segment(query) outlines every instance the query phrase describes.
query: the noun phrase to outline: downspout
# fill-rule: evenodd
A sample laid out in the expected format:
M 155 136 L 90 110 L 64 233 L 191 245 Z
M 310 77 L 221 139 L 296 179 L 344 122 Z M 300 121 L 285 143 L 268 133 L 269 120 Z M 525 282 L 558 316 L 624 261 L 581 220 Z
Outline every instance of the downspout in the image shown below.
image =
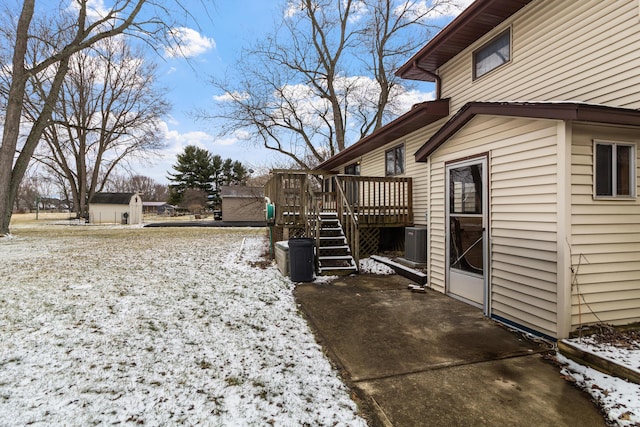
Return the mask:
M 434 100 L 440 100 L 441 98 L 441 78 L 437 74 L 430 71 L 418 65 L 417 61 L 413 61 L 413 68 L 414 68 L 426 74 L 434 79 L 436 87 L 435 89 L 436 95 L 436 99 Z

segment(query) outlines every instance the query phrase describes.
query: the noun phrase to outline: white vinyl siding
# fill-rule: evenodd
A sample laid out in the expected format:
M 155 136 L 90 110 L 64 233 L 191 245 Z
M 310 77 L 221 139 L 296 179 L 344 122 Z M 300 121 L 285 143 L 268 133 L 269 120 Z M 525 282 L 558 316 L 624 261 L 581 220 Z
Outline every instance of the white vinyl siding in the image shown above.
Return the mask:
M 442 80 L 442 96 L 451 98 L 451 108 L 453 113 L 469 101 L 556 101 L 576 101 L 631 108 L 640 108 L 640 48 L 640 26 L 638 22 L 638 0 L 620 0 L 616 1 L 586 0 L 569 4 L 566 0 L 535 1 L 509 19 L 439 69 Z M 512 61 L 480 79 L 473 80 L 473 52 L 492 38 L 504 31 L 510 25 L 512 29 Z
M 556 336 L 557 254 L 557 125 L 555 121 L 546 121 L 481 116 L 475 118 L 431 156 L 431 191 L 429 240 L 430 248 L 429 283 L 435 289 L 444 291 L 445 255 L 444 166 L 446 162 L 489 152 L 489 157 L 492 307 L 492 313 L 519 324 L 552 336 Z
M 593 200 L 593 139 L 614 140 L 636 143 L 636 169 L 640 163 L 638 157 L 640 138 L 637 131 L 575 124 L 572 149 L 572 224 L 571 247 L 573 268 L 575 272 L 572 303 L 572 328 L 600 321 L 620 325 L 640 321 L 640 202 L 636 200 Z

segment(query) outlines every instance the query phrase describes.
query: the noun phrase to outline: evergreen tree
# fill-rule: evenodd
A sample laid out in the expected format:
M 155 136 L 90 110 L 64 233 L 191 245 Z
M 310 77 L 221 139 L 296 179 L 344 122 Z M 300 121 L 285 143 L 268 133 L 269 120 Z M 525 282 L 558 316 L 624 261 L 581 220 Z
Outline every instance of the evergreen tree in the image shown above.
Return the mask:
M 241 162 L 228 159 L 224 160 L 218 155 L 212 155 L 208 150 L 189 145 L 185 148 L 184 153 L 177 155 L 177 163 L 172 167 L 177 173 L 170 173 L 168 179 L 173 182 L 169 186 L 169 203 L 176 205 L 183 203 L 185 192 L 190 189 L 199 190 L 205 193 L 213 206 L 219 206 L 221 202 L 220 187 L 224 185 L 245 185 L 249 174 L 246 168 Z
M 203 191 L 209 196 L 214 196 L 217 190 L 212 184 L 212 178 L 215 174 L 214 166 L 211 155 L 208 150 L 191 145 L 185 147 L 184 152 L 177 155 L 177 163 L 172 167 L 177 173 L 169 173 L 168 179 L 173 183 L 169 185 L 170 192 L 169 203 L 177 205 L 181 203 L 186 189 L 195 189 Z

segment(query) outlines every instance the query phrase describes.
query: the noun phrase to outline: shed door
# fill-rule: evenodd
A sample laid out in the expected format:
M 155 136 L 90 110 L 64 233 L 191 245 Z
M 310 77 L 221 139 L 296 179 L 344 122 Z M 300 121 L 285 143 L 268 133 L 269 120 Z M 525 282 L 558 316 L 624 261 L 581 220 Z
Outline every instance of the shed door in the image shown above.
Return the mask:
M 486 157 L 448 165 L 446 169 L 447 179 L 446 185 L 447 203 L 447 292 L 453 296 L 484 309 L 485 314 L 489 315 L 488 298 L 487 262 L 488 256 L 487 231 L 487 214 Z

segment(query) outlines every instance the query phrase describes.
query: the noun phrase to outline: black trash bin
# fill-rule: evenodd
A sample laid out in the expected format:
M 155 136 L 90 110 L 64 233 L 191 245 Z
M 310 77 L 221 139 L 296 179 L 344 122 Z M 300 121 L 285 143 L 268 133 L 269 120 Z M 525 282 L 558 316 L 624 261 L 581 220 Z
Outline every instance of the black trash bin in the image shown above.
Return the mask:
M 311 238 L 293 238 L 288 240 L 289 252 L 289 261 L 290 277 L 293 282 L 310 282 L 314 280 L 314 254 L 315 240 Z

